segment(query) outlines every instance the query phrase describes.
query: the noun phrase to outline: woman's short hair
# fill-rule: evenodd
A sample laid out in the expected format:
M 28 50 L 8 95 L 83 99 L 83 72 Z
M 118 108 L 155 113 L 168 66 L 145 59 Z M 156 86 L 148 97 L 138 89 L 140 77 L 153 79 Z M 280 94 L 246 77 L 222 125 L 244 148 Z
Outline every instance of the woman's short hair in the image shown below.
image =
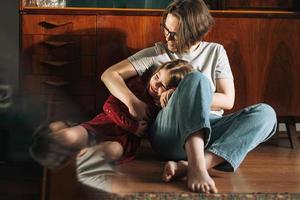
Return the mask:
M 203 38 L 210 29 L 214 23 L 213 17 L 211 15 L 204 1 L 202 0 L 176 0 L 168 6 L 164 12 L 162 22 L 164 25 L 168 14 L 171 14 L 178 18 L 179 22 L 179 29 L 176 33 L 177 37 L 177 49 L 179 53 L 183 52 L 188 49 L 197 42 L 202 40 Z

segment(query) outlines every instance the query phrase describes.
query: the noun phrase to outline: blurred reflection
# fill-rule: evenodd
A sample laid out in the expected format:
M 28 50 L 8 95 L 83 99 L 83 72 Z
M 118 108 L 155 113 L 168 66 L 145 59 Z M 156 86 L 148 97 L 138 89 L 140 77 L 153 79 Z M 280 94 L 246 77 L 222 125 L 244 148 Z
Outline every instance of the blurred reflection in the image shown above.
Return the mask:
M 45 122 L 38 127 L 33 136 L 33 141 L 29 151 L 33 159 L 42 165 L 52 170 L 60 169 L 67 165 L 75 159 L 76 161 L 76 170 L 77 180 L 83 184 L 96 189 L 106 192 L 112 192 L 111 181 L 113 176 L 118 175 L 113 168 L 112 162 L 113 158 L 107 149 L 109 142 L 104 142 L 97 145 L 90 144 L 90 139 L 86 137 L 85 132 L 81 126 L 77 126 L 67 121 L 57 121 L 49 123 Z
M 10 106 L 11 108 L 12 102 L 12 86 L 5 84 L 0 84 L 0 110 L 5 110 L 9 108 Z
M 115 175 L 116 174 L 113 169 L 112 165 L 110 164 L 108 160 L 105 159 L 105 157 L 104 153 L 101 148 L 101 145 L 98 145 L 98 146 L 87 148 L 83 154 L 84 155 L 77 156 L 76 161 L 77 170 L 76 168 L 77 176 L 77 178 L 79 182 L 86 185 L 96 189 L 100 189 L 107 192 L 112 192 L 112 190 L 111 175 Z

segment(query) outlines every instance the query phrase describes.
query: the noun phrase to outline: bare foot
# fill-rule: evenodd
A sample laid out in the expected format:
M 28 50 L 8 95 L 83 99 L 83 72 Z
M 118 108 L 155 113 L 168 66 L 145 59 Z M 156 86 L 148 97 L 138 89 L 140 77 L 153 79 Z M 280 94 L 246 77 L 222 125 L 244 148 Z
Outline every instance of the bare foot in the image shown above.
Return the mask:
M 192 167 L 188 169 L 188 173 L 187 177 L 188 181 L 187 180 L 188 186 L 188 188 L 193 192 L 210 193 L 218 193 L 218 191 L 215 185 L 215 183 L 206 170 L 205 171 L 201 171 L 196 169 L 193 169 Z
M 168 161 L 165 165 L 163 173 L 163 181 L 168 182 L 172 180 L 174 180 L 186 176 L 187 168 L 187 162 L 185 161 L 181 161 L 177 162 L 173 161 Z

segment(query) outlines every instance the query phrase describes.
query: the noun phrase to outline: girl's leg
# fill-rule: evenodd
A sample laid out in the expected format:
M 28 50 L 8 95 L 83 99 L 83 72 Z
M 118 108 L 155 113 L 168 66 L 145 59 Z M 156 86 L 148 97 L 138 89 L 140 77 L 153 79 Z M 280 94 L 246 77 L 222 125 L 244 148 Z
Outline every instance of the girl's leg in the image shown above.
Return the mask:
M 117 192 L 112 190 L 113 179 L 116 174 L 110 162 L 120 159 L 123 153 L 123 148 L 120 143 L 116 142 L 112 142 L 108 141 L 109 142 L 104 142 L 92 147 L 85 148 L 84 154 L 77 156 L 76 162 L 77 170 L 76 168 L 77 173 L 77 177 L 78 181 L 85 185 L 107 192 Z
M 74 147 L 77 148 L 82 149 L 88 146 L 88 144 L 89 138 L 87 130 L 83 127 L 79 125 L 77 126 L 66 128 L 64 128 L 58 131 L 57 130 L 57 134 L 62 134 L 65 140 L 66 145 L 71 147 L 74 148 Z

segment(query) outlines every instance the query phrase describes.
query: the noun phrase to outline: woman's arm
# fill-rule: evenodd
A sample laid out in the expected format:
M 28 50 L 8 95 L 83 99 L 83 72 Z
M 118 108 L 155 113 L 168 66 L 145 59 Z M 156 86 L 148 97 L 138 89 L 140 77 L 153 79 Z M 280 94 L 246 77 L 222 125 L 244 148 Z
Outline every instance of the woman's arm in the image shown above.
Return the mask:
M 122 102 L 128 107 L 129 111 L 129 112 L 132 116 L 133 117 L 138 120 L 146 119 L 148 118 L 148 114 L 147 105 L 136 97 L 129 89 L 126 85 L 124 80 L 125 80 L 138 74 L 130 62 L 126 59 L 114 65 L 109 68 L 101 75 L 101 79 L 104 83 L 112 95 L 114 96 Z
M 232 109 L 233 105 L 234 105 L 235 93 L 234 83 L 233 79 L 217 79 L 216 82 L 216 91 L 213 96 L 211 107 L 211 110 L 215 110 L 216 111 L 222 109 L 228 110 Z

